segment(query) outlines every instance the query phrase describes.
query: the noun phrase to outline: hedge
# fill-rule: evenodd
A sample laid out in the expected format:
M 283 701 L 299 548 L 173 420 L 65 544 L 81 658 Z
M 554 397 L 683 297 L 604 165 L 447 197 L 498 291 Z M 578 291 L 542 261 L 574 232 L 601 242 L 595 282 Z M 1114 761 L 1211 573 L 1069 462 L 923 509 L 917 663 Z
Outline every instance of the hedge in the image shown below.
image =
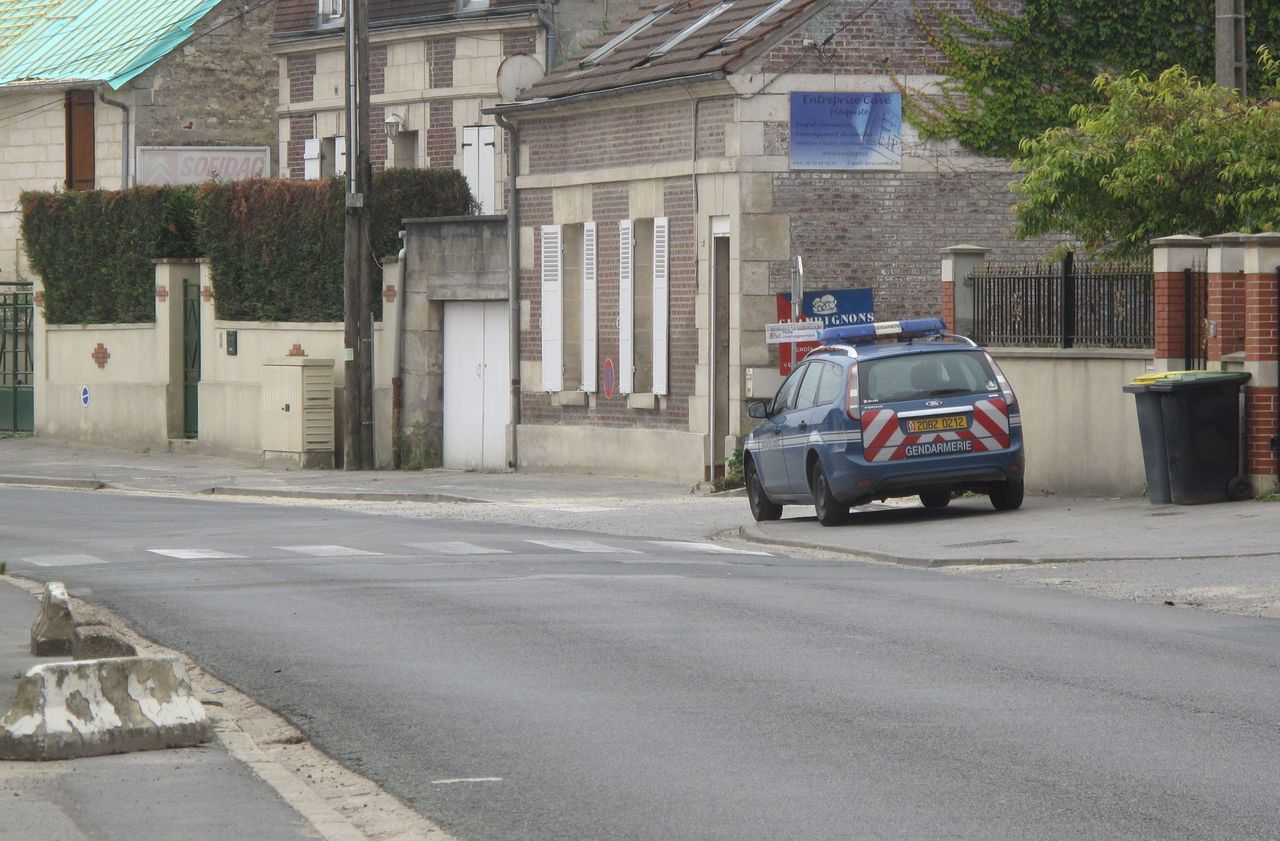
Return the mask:
M 340 321 L 343 317 L 343 259 L 345 232 L 344 182 L 340 179 L 317 181 L 259 179 L 237 182 L 208 182 L 198 187 L 143 187 L 120 191 L 25 192 L 21 195 L 22 231 L 31 267 L 44 278 L 46 319 L 53 324 L 146 322 L 154 320 L 154 259 L 208 257 L 213 276 L 219 318 L 254 321 Z M 477 208 L 462 175 L 454 170 L 392 169 L 374 176 L 370 239 L 375 259 L 398 253 L 401 219 L 470 214 Z M 381 315 L 381 272 L 374 265 L 370 272 L 375 314 Z
M 343 180 L 311 181 L 260 179 L 227 183 L 207 183 L 200 188 L 196 202 L 200 247 L 212 264 L 218 317 L 231 320 L 264 321 L 340 321 L 343 317 L 343 270 L 345 203 Z M 469 214 L 476 207 L 463 176 L 455 170 L 391 169 L 375 176 L 370 224 L 371 251 L 375 259 L 396 254 L 400 248 L 398 233 L 403 218 Z M 381 273 L 375 265 L 370 271 L 375 315 L 381 314 Z
M 21 230 L 30 264 L 44 279 L 44 307 L 48 323 L 63 324 L 153 322 L 154 318 L 154 258 L 191 258 L 199 255 L 194 226 L 194 189 L 182 187 L 144 187 L 121 191 L 23 192 L 20 197 L 22 212 Z

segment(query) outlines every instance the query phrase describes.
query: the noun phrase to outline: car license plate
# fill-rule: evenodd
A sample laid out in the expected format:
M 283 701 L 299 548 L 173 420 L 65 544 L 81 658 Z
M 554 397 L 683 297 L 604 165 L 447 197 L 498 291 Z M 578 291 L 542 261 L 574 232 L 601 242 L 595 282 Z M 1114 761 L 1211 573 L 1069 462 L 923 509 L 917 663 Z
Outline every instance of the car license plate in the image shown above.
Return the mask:
M 963 414 L 954 416 L 943 416 L 913 419 L 909 419 L 907 423 L 907 432 L 912 433 L 920 433 L 962 429 L 967 428 L 967 419 Z

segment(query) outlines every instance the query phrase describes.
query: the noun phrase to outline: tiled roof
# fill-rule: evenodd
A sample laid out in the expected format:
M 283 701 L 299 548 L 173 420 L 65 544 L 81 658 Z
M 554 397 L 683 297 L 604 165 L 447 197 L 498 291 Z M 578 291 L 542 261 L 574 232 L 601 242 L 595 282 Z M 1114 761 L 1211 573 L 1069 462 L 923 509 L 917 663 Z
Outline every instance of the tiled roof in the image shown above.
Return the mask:
M 117 89 L 191 37 L 193 26 L 216 6 L 220 0 L 0 0 L 0 86 L 28 82 L 104 82 Z
M 522 101 L 561 97 L 586 92 L 608 90 L 637 84 L 692 77 L 721 71 L 731 72 L 754 57 L 762 46 L 767 46 L 827 4 L 826 0 L 678 0 L 674 2 L 655 2 L 587 48 L 582 54 L 563 64 L 520 96 Z M 612 50 L 601 50 L 616 39 L 620 40 Z M 639 26 L 631 36 L 620 39 L 630 28 Z M 671 45 L 661 55 L 652 55 L 664 45 Z M 598 51 L 605 52 L 594 61 L 586 60 Z M 671 43 L 683 33 L 684 39 Z

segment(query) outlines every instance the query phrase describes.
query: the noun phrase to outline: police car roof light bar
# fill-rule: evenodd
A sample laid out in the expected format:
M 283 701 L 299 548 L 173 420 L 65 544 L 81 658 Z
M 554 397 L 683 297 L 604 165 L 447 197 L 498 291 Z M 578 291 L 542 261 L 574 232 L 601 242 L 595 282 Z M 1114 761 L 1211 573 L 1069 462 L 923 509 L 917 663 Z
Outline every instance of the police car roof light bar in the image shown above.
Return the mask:
M 920 318 L 898 321 L 890 321 L 838 326 L 822 329 L 817 340 L 822 344 L 840 343 L 857 344 L 867 343 L 892 337 L 900 341 L 946 334 L 946 326 L 941 318 Z

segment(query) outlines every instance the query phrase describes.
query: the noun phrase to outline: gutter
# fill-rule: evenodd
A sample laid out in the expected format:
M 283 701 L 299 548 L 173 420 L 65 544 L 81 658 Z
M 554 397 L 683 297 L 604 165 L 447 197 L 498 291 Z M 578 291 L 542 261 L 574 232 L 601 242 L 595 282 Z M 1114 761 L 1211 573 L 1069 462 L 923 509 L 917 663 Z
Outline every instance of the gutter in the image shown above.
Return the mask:
M 616 87 L 594 90 L 554 97 L 548 97 L 512 103 L 501 104 L 481 110 L 483 114 L 503 115 L 535 110 L 542 107 L 581 102 L 671 86 L 686 85 L 704 81 L 722 81 L 727 75 L 725 70 L 716 70 L 705 73 L 682 77 L 654 80 Z
M 122 112 L 122 176 L 121 189 L 129 189 L 131 180 L 131 141 L 130 110 L 129 106 L 122 102 L 108 98 L 100 86 L 98 90 L 99 99 L 105 104 L 119 108 Z
M 519 274 L 520 256 L 516 182 L 519 168 L 518 128 L 501 114 L 494 113 L 495 121 L 507 134 L 506 152 L 508 167 L 507 215 L 509 257 L 509 280 L 508 284 L 509 318 L 510 430 L 508 444 L 509 466 L 517 471 L 519 463 L 518 456 L 517 429 L 521 418 L 520 323 Z

